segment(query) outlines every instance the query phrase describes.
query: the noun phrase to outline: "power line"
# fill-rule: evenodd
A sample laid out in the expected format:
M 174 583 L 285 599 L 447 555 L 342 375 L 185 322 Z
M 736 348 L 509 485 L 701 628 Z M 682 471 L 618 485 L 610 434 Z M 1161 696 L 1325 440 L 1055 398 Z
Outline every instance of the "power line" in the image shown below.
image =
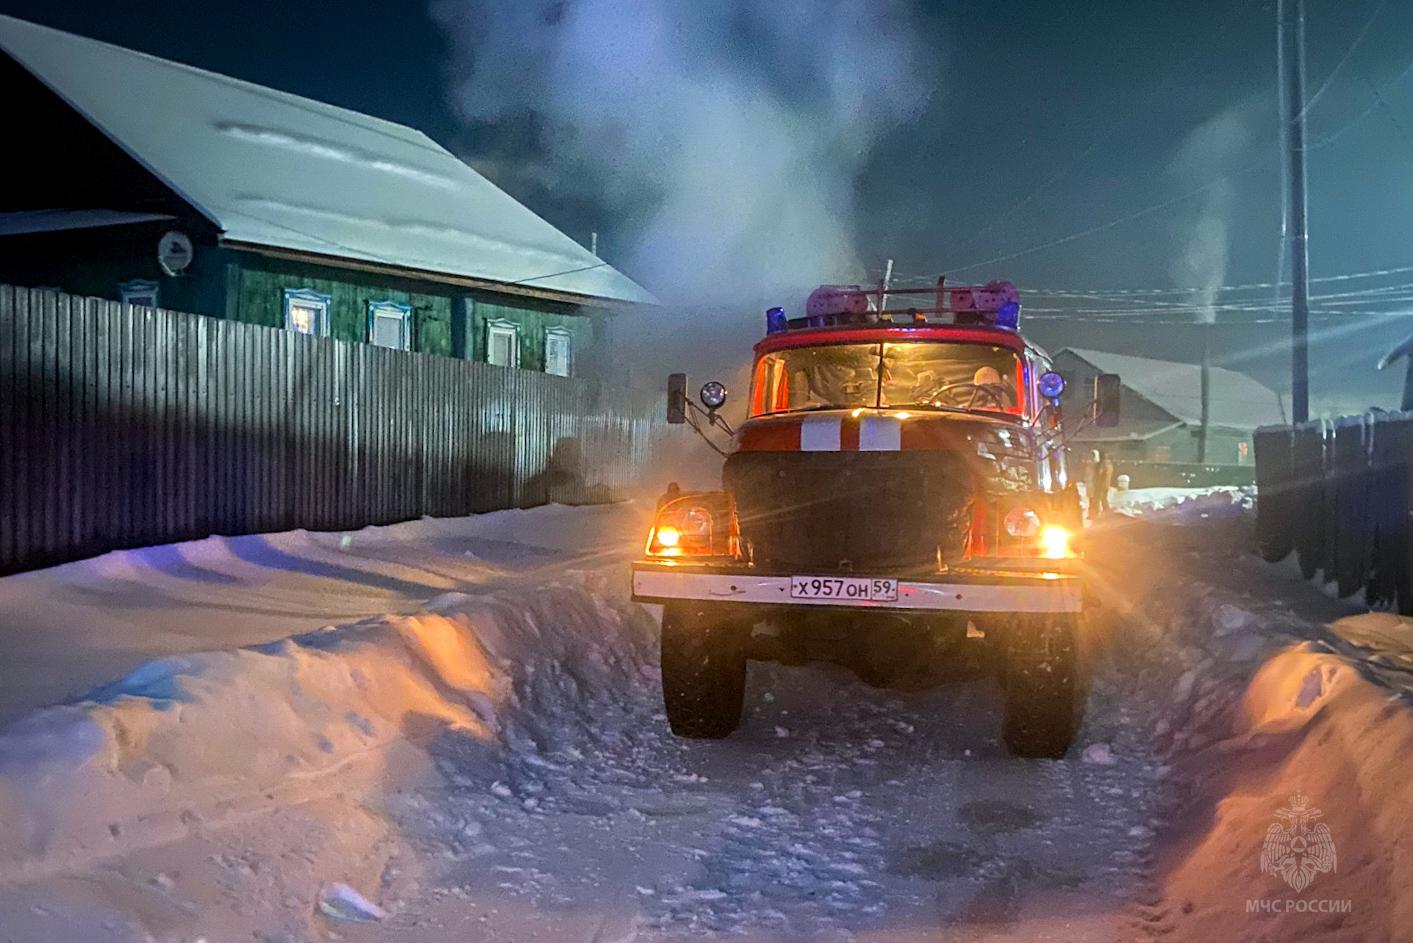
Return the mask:
M 1008 261 L 1074 241 L 1104 231 L 1175 205 L 1202 194 L 1232 177 L 1251 172 L 1268 158 L 1264 156 L 1242 168 L 1224 174 L 1193 190 L 1107 222 L 1025 249 L 973 263 L 953 269 L 953 274 L 1001 262 Z
M 553 273 L 526 278 L 507 283 L 514 285 L 525 284 L 531 282 L 545 280 L 592 270 L 608 266 L 609 262 L 598 262 L 598 263 Z
M 1379 0 L 1343 55 L 1314 94 L 1307 99 L 1298 116 L 1303 119 L 1328 89 L 1336 76 L 1362 42 L 1376 18 L 1386 4 L 1387 0 Z
M 1142 288 L 1134 289 L 1124 288 L 1102 289 L 1025 287 L 1025 294 L 1062 292 L 1074 294 L 1089 293 L 1111 295 L 1165 294 L 1194 293 L 1205 290 L 1207 286 L 1199 288 L 1188 287 L 1168 288 Z M 1311 277 L 1311 282 L 1322 283 L 1380 277 L 1413 272 L 1413 265 L 1316 277 Z M 1278 287 L 1277 282 L 1263 282 L 1216 286 L 1218 291 L 1257 290 Z M 1287 281 L 1278 284 L 1287 285 Z
M 1062 165 L 1060 169 L 1006 209 L 993 217 L 983 228 L 961 245 L 963 249 L 972 246 L 1042 193 L 1047 191 L 1059 180 L 1084 162 L 1099 146 L 1107 141 L 1126 123 L 1142 109 L 1136 107 L 1118 119 L 1111 121 L 1103 132 L 1099 135 L 1081 152 Z M 1211 32 L 1204 35 L 1202 42 L 1187 56 L 1169 71 L 1163 81 L 1142 97 L 1138 101 L 1146 102 L 1165 89 L 1177 76 L 1202 55 L 1210 52 L 1211 41 L 1249 4 L 1234 4 Z
M 1413 61 L 1410 61 L 1400 73 L 1392 80 L 1379 87 L 1371 87 L 1373 102 L 1358 114 L 1334 131 L 1326 134 L 1316 141 L 1305 146 L 1306 152 L 1321 149 L 1334 143 L 1371 113 L 1380 107 L 1387 109 L 1387 104 L 1383 99 L 1382 94 L 1400 84 L 1413 70 Z

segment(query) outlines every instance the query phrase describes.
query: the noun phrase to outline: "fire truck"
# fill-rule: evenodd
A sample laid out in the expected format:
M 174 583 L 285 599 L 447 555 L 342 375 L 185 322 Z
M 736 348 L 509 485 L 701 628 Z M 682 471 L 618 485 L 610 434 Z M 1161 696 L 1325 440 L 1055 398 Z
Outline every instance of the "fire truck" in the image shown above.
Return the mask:
M 1065 383 L 1044 351 L 1020 334 L 1020 296 L 1009 282 L 959 287 L 942 280 L 922 289 L 825 285 L 810 294 L 802 312 L 767 311 L 765 337 L 755 345 L 746 418 L 734 429 L 720 413 L 728 395 L 724 384 L 709 381 L 691 403 L 683 373 L 668 378 L 668 421 L 728 435 L 720 491 L 669 491 L 659 502 L 642 558 L 632 565 L 633 598 L 662 606 L 661 665 L 666 715 L 675 734 L 697 738 L 725 738 L 741 723 L 748 660 L 833 661 L 851 666 L 867 681 L 883 685 L 920 661 L 970 658 L 993 666 L 1004 690 L 1003 740 L 1014 756 L 1057 757 L 1068 751 L 1082 718 L 1086 586 L 1080 496 L 1067 468 L 1065 438 L 1087 423 L 1111 427 L 1119 417 L 1119 377 L 1100 375 L 1083 406 L 1062 408 Z

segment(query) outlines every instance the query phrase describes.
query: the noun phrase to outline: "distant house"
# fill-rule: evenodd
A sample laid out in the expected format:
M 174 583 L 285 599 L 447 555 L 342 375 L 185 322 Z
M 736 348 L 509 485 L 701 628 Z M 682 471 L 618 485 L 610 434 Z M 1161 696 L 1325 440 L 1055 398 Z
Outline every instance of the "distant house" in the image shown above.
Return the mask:
M 7 172 L 0 181 L 0 280 L 359 341 L 566 374 L 589 362 L 608 308 L 655 303 L 649 294 L 416 130 L 336 107 L 0 15 L 0 87 L 5 88 L 8 126 L 23 133 L 6 148 Z
M 1114 428 L 1087 427 L 1074 438 L 1075 449 L 1099 448 L 1108 451 L 1115 460 L 1189 463 L 1198 461 L 1201 424 L 1201 378 L 1199 365 L 1136 357 L 1068 347 L 1055 354 L 1055 368 L 1066 378 L 1072 403 L 1088 395 L 1095 374 L 1118 373 L 1123 383 L 1121 422 Z M 1252 464 L 1251 434 L 1257 427 L 1286 421 L 1279 395 L 1245 374 L 1213 366 L 1210 371 L 1208 463 L 1218 465 Z

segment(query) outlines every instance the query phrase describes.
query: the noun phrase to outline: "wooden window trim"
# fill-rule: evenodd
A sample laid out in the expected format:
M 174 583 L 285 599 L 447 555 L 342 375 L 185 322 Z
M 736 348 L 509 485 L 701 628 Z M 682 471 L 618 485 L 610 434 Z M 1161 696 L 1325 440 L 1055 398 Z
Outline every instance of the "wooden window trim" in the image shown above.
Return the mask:
M 155 308 L 160 308 L 160 286 L 158 282 L 144 279 L 136 279 L 118 284 L 121 303 Z M 142 299 L 150 299 L 150 305 Z
M 511 339 L 511 363 L 499 365 L 517 369 L 519 365 L 519 327 L 515 322 L 501 318 L 487 319 L 485 326 L 485 359 L 487 363 L 493 363 L 492 358 L 493 342 L 497 334 L 508 334 Z
M 320 310 L 318 329 L 313 336 L 330 337 L 330 318 L 332 299 L 331 294 L 321 293 L 308 288 L 290 289 L 283 289 L 283 310 L 286 330 L 294 330 L 292 310 L 296 302 L 311 307 L 317 306 Z
M 370 345 L 374 343 L 374 326 L 379 315 L 397 314 L 402 321 L 402 346 L 395 348 L 385 348 L 410 351 L 413 345 L 412 328 L 412 306 L 388 300 L 368 301 L 367 332 L 367 340 Z
M 543 362 L 544 372 L 549 373 L 549 347 L 551 338 L 562 339 L 566 346 L 567 354 L 564 373 L 555 375 L 569 377 L 573 375 L 574 369 L 574 348 L 572 332 L 562 327 L 549 327 L 544 330 L 544 355 Z

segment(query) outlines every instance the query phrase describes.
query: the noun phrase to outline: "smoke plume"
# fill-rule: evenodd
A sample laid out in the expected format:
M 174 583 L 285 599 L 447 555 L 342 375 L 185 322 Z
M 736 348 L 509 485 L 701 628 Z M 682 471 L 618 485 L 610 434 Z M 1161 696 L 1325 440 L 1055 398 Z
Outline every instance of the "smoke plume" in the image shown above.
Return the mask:
M 1234 178 L 1221 176 L 1233 172 L 1235 159 L 1243 153 L 1251 137 L 1243 106 L 1236 106 L 1219 113 L 1193 130 L 1187 137 L 1170 164 L 1169 170 L 1189 186 L 1211 185 L 1203 194 L 1181 250 L 1175 254 L 1172 273 L 1178 284 L 1196 286 L 1188 302 L 1197 313 L 1197 320 L 1207 323 L 1215 322 L 1217 297 L 1226 277 L 1229 253 L 1229 227 L 1235 195 Z
M 452 41 L 452 102 L 467 125 L 510 145 L 470 155 L 500 183 L 536 185 L 552 200 L 601 206 L 620 238 L 602 253 L 672 304 L 705 297 L 754 302 L 765 291 L 857 276 L 859 252 L 853 243 L 854 183 L 877 139 L 922 104 L 921 57 L 903 0 L 837 0 L 833 3 L 671 0 L 434 0 L 433 15 Z

